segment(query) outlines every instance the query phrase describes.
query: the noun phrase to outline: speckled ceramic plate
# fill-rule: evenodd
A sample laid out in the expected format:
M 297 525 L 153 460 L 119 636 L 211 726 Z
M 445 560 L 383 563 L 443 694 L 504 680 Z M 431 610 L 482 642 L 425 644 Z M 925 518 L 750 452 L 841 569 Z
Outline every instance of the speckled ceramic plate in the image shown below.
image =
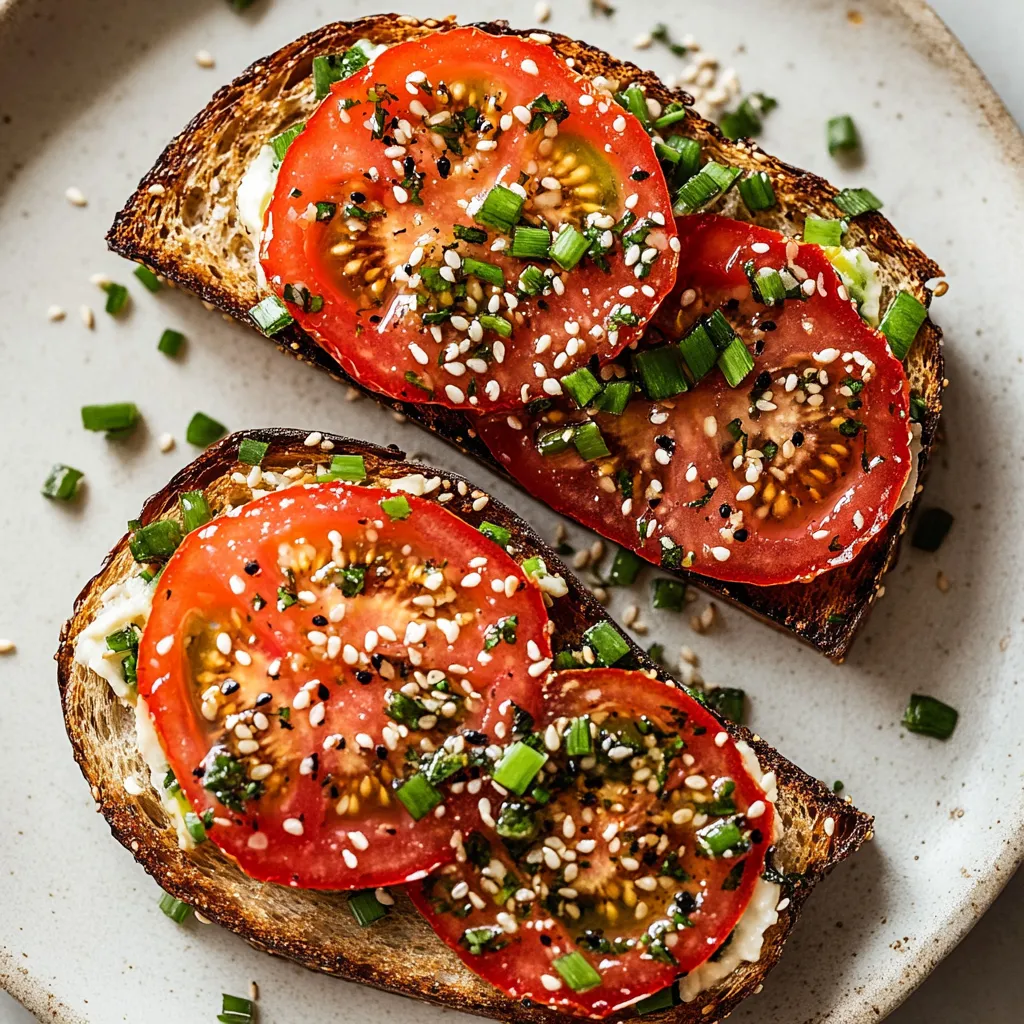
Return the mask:
M 63 732 L 51 656 L 74 596 L 144 498 L 194 455 L 184 444 L 162 455 L 155 438 L 166 430 L 182 438 L 189 415 L 201 408 L 234 428 L 267 424 L 325 428 L 398 445 L 473 476 L 551 535 L 557 517 L 371 403 L 347 404 L 344 390 L 175 293 L 152 296 L 135 287 L 132 313 L 116 322 L 99 311 L 94 331 L 82 326 L 79 305 L 102 306 L 92 273 L 127 279 L 128 268 L 104 251 L 103 235 L 115 210 L 167 140 L 220 85 L 252 60 L 324 20 L 370 13 L 369 3 L 266 0 L 242 17 L 223 2 L 11 0 L 0 6 L 0 408 L 5 485 L 0 495 L 0 632 L 19 646 L 0 663 L 0 982 L 41 1017 L 67 1022 L 190 1022 L 213 1019 L 221 991 L 243 992 L 258 979 L 264 1022 L 317 1023 L 341 1013 L 347 1021 L 441 1020 L 442 1011 L 315 975 L 255 952 L 235 936 L 193 923 L 179 930 L 156 909 L 157 887 L 110 836 L 94 809 Z M 752 696 L 754 726 L 792 759 L 828 782 L 841 778 L 858 804 L 877 815 L 877 838 L 818 891 L 765 991 L 732 1018 L 765 1024 L 874 1022 L 902 1000 L 966 932 L 998 892 L 1021 856 L 1024 635 L 1020 401 L 1024 386 L 1017 299 L 1024 203 L 1022 138 L 954 39 L 919 0 L 810 0 L 765 14 L 762 0 L 702 1 L 673 16 L 673 32 L 690 32 L 740 73 L 743 85 L 779 97 L 763 142 L 791 161 L 849 184 L 870 184 L 897 225 L 947 268 L 951 287 L 934 312 L 949 338 L 946 432 L 925 500 L 951 509 L 957 524 L 938 555 L 907 550 L 846 666 L 837 667 L 736 612 L 725 611 L 708 634 L 697 636 L 684 619 L 648 610 L 645 581 L 614 599 L 618 615 L 632 602 L 672 660 L 682 643 L 696 649 L 708 680 L 744 686 Z M 633 0 L 615 17 L 591 16 L 587 0 L 555 0 L 552 26 L 626 55 L 636 34 L 668 16 L 664 3 Z M 905 734 L 898 719 L 911 691 L 929 692 L 961 709 L 960 728 L 947 744 Z M 138 400 L 147 426 L 125 444 L 110 444 L 78 426 L 81 403 Z M 824 150 L 824 120 L 839 111 L 853 113 L 866 139 L 864 167 L 838 168 Z M 412 13 L 533 21 L 533 0 L 408 4 Z M 70 508 L 48 504 L 37 492 L 50 463 L 60 460 L 86 470 L 84 499 Z M 157 354 L 154 343 L 166 325 L 188 334 L 188 355 L 179 365 Z M 651 49 L 634 56 L 667 75 L 680 67 L 668 50 Z M 63 199 L 69 185 L 81 189 L 89 205 L 75 209 Z M 66 322 L 47 322 L 51 303 L 69 310 Z M 199 48 L 216 57 L 212 70 L 196 66 Z

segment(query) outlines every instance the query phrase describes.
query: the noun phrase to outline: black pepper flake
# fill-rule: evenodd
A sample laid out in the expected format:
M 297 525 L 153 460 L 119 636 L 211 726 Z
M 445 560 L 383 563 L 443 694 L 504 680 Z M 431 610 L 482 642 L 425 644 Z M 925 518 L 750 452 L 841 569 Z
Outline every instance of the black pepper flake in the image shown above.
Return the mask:
M 763 840 L 763 833 L 758 829 L 754 829 L 751 833 L 750 838 L 753 844 L 756 845 L 760 844 Z
M 356 191 L 352 192 L 350 197 L 353 203 L 360 205 L 366 201 L 366 196 L 360 192 Z
M 328 620 L 325 616 L 317 614 L 313 617 L 312 621 L 313 625 L 320 627 L 326 627 L 328 624 Z
M 372 673 L 364 670 L 358 670 L 355 674 L 358 682 L 363 685 L 366 685 L 372 682 L 373 678 Z
M 250 576 L 258 575 L 260 571 L 260 567 L 257 561 L 253 560 L 246 563 L 244 569 L 245 573 Z

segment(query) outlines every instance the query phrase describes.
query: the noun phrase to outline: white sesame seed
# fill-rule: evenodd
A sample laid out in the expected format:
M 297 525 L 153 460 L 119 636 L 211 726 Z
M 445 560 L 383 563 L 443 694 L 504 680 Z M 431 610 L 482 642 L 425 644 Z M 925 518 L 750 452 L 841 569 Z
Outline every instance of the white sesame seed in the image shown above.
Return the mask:
M 834 834 L 835 828 L 835 820 L 831 817 L 827 817 L 823 824 L 823 828 L 826 835 L 830 837 Z
M 87 305 L 81 305 L 79 309 L 81 320 L 85 327 L 89 329 L 93 329 L 95 322 L 95 316 L 93 310 Z
M 520 66 L 522 71 L 528 74 L 535 76 L 539 74 L 539 70 L 535 62 L 531 59 L 526 59 L 522 61 Z
M 445 385 L 445 394 L 451 402 L 462 403 L 465 401 L 465 395 L 459 388 L 451 384 Z
M 347 867 L 354 870 L 358 865 L 358 859 L 349 849 L 342 849 L 342 858 Z
M 702 776 L 694 774 L 686 777 L 684 782 L 687 787 L 694 790 L 701 790 L 706 789 L 708 784 L 706 779 Z
M 745 816 L 749 819 L 755 819 L 762 816 L 765 812 L 766 806 L 764 802 L 760 800 L 756 800 L 748 808 Z
M 215 65 L 215 60 L 212 54 L 205 49 L 201 49 L 195 53 L 195 61 L 198 66 L 205 69 L 213 68 Z
M 542 984 L 546 990 L 552 992 L 559 991 L 562 987 L 562 981 L 558 978 L 549 974 L 542 974 L 540 978 Z
M 87 199 L 81 190 L 74 186 L 69 186 L 65 192 L 65 198 L 70 204 L 79 207 L 83 207 L 87 205 Z

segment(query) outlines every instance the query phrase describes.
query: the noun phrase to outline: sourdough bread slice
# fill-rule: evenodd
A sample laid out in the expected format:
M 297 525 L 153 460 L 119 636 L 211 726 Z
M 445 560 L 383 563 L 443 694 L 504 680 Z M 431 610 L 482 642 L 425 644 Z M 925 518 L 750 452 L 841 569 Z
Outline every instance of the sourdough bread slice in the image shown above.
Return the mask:
M 559 1014 L 511 1000 L 473 975 L 434 934 L 401 891 L 395 890 L 396 906 L 386 918 L 366 929 L 359 928 L 348 908 L 346 894 L 293 889 L 252 881 L 209 842 L 184 852 L 154 789 L 132 796 L 123 785 L 127 776 L 150 777 L 136 745 L 134 713 L 116 698 L 107 682 L 74 661 L 75 639 L 97 614 L 104 590 L 135 572 L 127 537 L 122 537 L 77 599 L 72 616 L 63 627 L 56 659 L 65 724 L 76 758 L 113 833 L 167 892 L 190 904 L 204 916 L 245 937 L 255 947 L 293 960 L 307 968 L 506 1021 L 564 1021 Z M 651 1018 L 688 1024 L 718 1020 L 758 986 L 778 958 L 805 898 L 822 876 L 871 837 L 872 819 L 840 799 L 743 727 L 722 723 L 734 737 L 750 742 L 764 771 L 774 771 L 778 781 L 778 810 L 786 832 L 769 859 L 775 870 L 785 877 L 790 902 L 766 935 L 760 960 L 742 965 L 694 1001 Z M 481 492 L 459 477 L 405 462 L 403 452 L 324 434 L 334 445 L 332 452 L 363 455 L 371 485 L 416 473 L 450 482 L 438 492 L 455 495 L 444 507 L 476 527 L 486 519 L 510 530 L 518 557 L 541 555 L 551 572 L 564 576 L 569 592 L 548 609 L 556 628 L 553 645 L 581 647 L 583 631 L 607 617 L 599 604 L 531 529 L 509 509 L 492 499 L 479 511 Z M 177 512 L 179 493 L 202 488 L 215 514 L 250 498 L 248 486 L 232 479 L 241 435 L 236 434 L 210 448 L 147 501 L 139 517 L 143 523 Z M 277 471 L 328 463 L 330 455 L 304 445 L 305 431 L 269 429 L 246 432 L 248 436 L 271 444 L 263 468 Z M 644 669 L 658 668 L 632 641 L 625 662 Z
M 241 177 L 268 138 L 309 115 L 317 104 L 310 75 L 314 55 L 342 51 L 364 37 L 377 44 L 391 44 L 456 27 L 453 19 L 420 21 L 406 16 L 382 15 L 324 26 L 258 61 L 220 91 L 168 146 L 117 217 L 107 237 L 113 251 L 138 261 L 251 327 L 248 310 L 262 297 L 257 282 L 252 244 L 238 217 L 234 200 Z M 767 587 L 718 582 L 681 569 L 677 574 L 792 634 L 834 659 L 842 660 L 880 591 L 882 577 L 895 562 L 913 504 L 908 502 L 852 564 L 832 570 L 809 583 Z M 752 216 L 733 191 L 714 210 L 799 237 L 806 215 L 832 218 L 840 214 L 832 201 L 838 190 L 819 177 L 790 166 L 760 150 L 754 143 L 726 141 L 714 124 L 694 115 L 683 126 L 711 159 L 749 171 L 762 170 L 771 174 L 778 207 Z M 908 290 L 927 305 L 932 295 L 925 283 L 941 275 L 941 270 L 877 212 L 855 218 L 846 237 L 880 266 L 883 310 L 898 290 Z M 944 381 L 940 329 L 927 319 L 906 359 L 911 384 L 928 407 L 920 433 L 919 482 L 936 436 Z M 653 74 L 563 35 L 541 34 L 584 77 L 602 75 L 623 85 L 636 81 L 659 102 L 692 101 L 682 92 L 669 89 Z M 477 438 L 464 414 L 436 406 L 405 404 L 377 397 L 498 472 L 505 472 Z M 273 339 L 283 350 L 353 385 L 338 365 L 295 325 Z M 477 26 L 496 35 L 512 33 L 504 22 Z

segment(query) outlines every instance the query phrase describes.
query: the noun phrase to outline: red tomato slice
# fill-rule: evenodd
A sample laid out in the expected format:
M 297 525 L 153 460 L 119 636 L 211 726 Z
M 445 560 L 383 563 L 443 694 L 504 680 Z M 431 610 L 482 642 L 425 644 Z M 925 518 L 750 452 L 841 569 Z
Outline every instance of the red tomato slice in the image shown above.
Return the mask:
M 210 836 L 248 875 L 261 880 L 309 888 L 346 889 L 391 884 L 420 876 L 453 856 L 450 837 L 463 815 L 458 799 L 447 799 L 415 821 L 396 788 L 436 749 L 461 751 L 469 738 L 477 745 L 505 737 L 515 704 L 534 714 L 539 707 L 539 686 L 527 669 L 551 655 L 542 596 L 506 551 L 430 500 L 409 496 L 389 516 L 379 503 L 390 494 L 378 489 L 335 483 L 292 488 L 266 496 L 189 534 L 165 566 L 139 650 L 138 682 L 175 775 L 195 811 L 216 814 Z M 439 781 L 438 800 L 448 795 Z
M 636 118 L 567 67 L 548 45 L 511 36 L 495 37 L 474 28 L 461 28 L 393 46 L 356 75 L 337 83 L 287 152 L 266 218 L 261 260 L 268 279 L 304 329 L 356 380 L 394 399 L 462 408 L 506 409 L 561 390 L 557 380 L 594 357 L 607 361 L 638 336 L 674 283 L 678 254 L 669 193 L 646 131 Z M 602 251 L 573 260 L 519 255 L 521 244 L 544 242 L 542 228 L 557 235 L 560 246 L 591 239 Z M 495 221 L 490 203 L 500 197 L 513 206 L 507 222 Z
M 456 862 L 408 888 L 415 903 L 438 933 L 475 973 L 514 997 L 600 1019 L 660 989 L 706 961 L 725 942 L 749 902 L 773 838 L 774 808 L 745 766 L 742 754 L 709 711 L 684 693 L 635 671 L 595 669 L 556 673 L 545 685 L 544 748 L 550 753 L 541 778 L 554 795 L 546 805 L 507 796 L 496 825 L 468 838 Z M 589 717 L 593 755 L 572 757 L 566 753 L 574 722 Z M 590 984 L 569 984 L 565 956 Z M 502 839 L 516 830 L 526 838 Z
M 903 366 L 890 352 L 885 337 L 863 323 L 820 247 L 791 241 L 758 226 L 703 214 L 679 219 L 683 255 L 676 292 L 660 313 L 652 334 L 672 339 L 683 337 L 698 318 L 721 309 L 752 353 L 754 368 L 738 388 L 731 388 L 716 367 L 686 393 L 653 402 L 638 391 L 621 415 L 590 411 L 610 452 L 586 463 L 570 442 L 560 454 L 539 455 L 535 439 L 556 428 L 584 421 L 586 414 L 564 402 L 528 422 L 521 416 L 481 418 L 477 426 L 481 439 L 515 478 L 543 501 L 659 565 L 688 567 L 715 579 L 765 585 L 805 580 L 850 561 L 891 519 L 911 470 L 908 381 Z M 799 280 L 812 282 L 813 293 L 771 307 L 753 300 L 744 265 L 788 270 Z

